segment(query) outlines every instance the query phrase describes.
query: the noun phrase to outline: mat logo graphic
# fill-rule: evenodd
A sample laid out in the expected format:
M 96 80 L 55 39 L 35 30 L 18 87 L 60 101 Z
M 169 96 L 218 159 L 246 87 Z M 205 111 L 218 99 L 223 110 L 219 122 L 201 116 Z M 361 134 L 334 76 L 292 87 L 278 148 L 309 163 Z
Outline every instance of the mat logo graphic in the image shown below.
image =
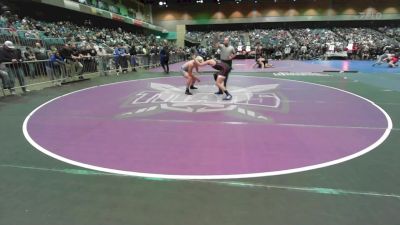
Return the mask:
M 184 87 L 177 87 L 167 84 L 155 83 L 151 83 L 150 90 L 142 91 L 131 96 L 124 103 L 122 107 L 131 109 L 130 111 L 117 115 L 119 119 L 150 115 L 155 113 L 162 112 L 173 111 L 177 112 L 196 113 L 227 112 L 232 112 L 249 118 L 266 121 L 270 119 L 266 116 L 252 110 L 255 108 L 261 107 L 268 110 L 276 110 L 280 108 L 282 104 L 281 97 L 275 92 L 280 84 L 257 85 L 243 88 L 231 86 L 229 88 L 233 96 L 232 101 L 223 101 L 221 96 L 213 94 L 216 90 L 215 86 L 211 85 L 200 85 L 198 91 L 194 92 L 194 95 L 188 96 L 183 93 Z

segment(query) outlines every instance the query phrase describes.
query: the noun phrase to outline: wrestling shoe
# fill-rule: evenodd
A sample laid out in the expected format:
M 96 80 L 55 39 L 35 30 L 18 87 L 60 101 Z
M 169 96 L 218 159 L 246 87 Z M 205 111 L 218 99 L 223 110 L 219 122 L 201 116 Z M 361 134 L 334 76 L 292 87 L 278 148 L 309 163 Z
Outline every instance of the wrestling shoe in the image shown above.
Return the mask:
M 222 99 L 225 101 L 233 100 L 232 99 L 232 95 L 228 95 Z

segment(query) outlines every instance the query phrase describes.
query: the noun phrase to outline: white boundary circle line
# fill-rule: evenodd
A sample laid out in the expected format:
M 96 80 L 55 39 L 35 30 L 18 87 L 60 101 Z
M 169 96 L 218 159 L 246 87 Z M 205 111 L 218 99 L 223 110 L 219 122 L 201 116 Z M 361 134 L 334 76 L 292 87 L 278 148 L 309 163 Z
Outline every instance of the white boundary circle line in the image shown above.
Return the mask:
M 291 169 L 278 171 L 244 174 L 222 175 L 175 175 L 157 174 L 136 172 L 119 170 L 100 167 L 78 162 L 58 155 L 44 148 L 34 141 L 29 134 L 27 127 L 29 120 L 33 114 L 46 105 L 61 98 L 75 93 L 99 87 L 114 85 L 123 83 L 140 81 L 145 80 L 160 79 L 179 78 L 179 76 L 150 78 L 141 79 L 117 82 L 90 87 L 68 93 L 55 98 L 48 101 L 39 106 L 30 113 L 25 119 L 22 127 L 23 133 L 28 142 L 38 150 L 51 157 L 72 165 L 94 170 L 105 172 L 130 176 L 135 176 L 152 178 L 173 179 L 184 179 L 188 180 L 193 179 L 205 179 L 209 180 L 218 179 L 230 179 L 249 178 L 280 175 L 302 172 L 330 166 L 344 162 L 361 156 L 373 150 L 385 141 L 389 135 L 393 127 L 392 121 L 389 115 L 379 106 L 372 101 L 356 94 L 338 88 L 302 81 L 265 77 L 261 77 L 237 75 L 235 77 L 242 77 L 278 80 L 290 82 L 296 82 L 319 86 L 336 90 L 358 97 L 368 102 L 380 110 L 385 115 L 388 125 L 383 135 L 374 143 L 366 148 L 351 155 L 331 161 L 314 165 Z

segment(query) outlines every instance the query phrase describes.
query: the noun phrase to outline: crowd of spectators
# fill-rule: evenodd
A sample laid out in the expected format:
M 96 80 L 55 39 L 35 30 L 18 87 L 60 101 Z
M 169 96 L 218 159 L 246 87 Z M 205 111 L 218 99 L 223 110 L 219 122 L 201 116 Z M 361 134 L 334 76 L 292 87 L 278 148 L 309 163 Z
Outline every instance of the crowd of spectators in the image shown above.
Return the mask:
M 387 35 L 387 36 L 392 38 L 400 42 L 400 27 L 380 27 L 378 30 L 383 33 Z
M 190 39 L 196 42 L 201 42 L 205 36 L 205 33 L 203 32 L 190 32 L 190 31 L 186 33 L 185 36 Z
M 377 55 L 381 55 L 387 50 L 394 51 L 398 51 L 399 42 L 383 33 L 373 29 L 367 28 L 335 28 L 334 31 L 343 38 L 344 38 L 347 44 L 345 48 L 348 53 L 350 59 L 376 59 Z
M 266 58 L 281 59 L 288 58 L 293 54 L 293 50 L 297 45 L 296 41 L 293 38 L 290 32 L 286 30 L 277 29 L 273 29 L 263 30 L 257 29 L 249 32 L 250 36 L 251 44 L 252 48 L 262 48 Z
M 327 29 L 291 29 L 290 32 L 296 42 L 293 46 L 294 57 L 300 59 L 308 59 L 323 58 L 328 51 L 333 52 L 342 52 L 343 50 L 344 43 L 343 39 L 332 31 Z
M 20 19 L 18 15 L 13 15 L 9 17 L 2 15 L 0 18 L 0 28 L 7 28 L 7 31 L 13 30 L 25 33 L 25 37 L 36 40 L 36 41 L 31 47 L 36 47 L 38 42 L 43 46 L 43 42 L 46 38 L 53 39 L 60 39 L 64 40 L 60 44 L 52 46 L 51 45 L 45 46 L 47 50 L 54 51 L 58 48 L 62 48 L 67 43 L 72 43 L 76 44 L 77 48 L 85 50 L 88 48 L 93 49 L 97 51 L 101 48 L 106 50 L 110 54 L 112 54 L 115 48 L 120 45 L 124 47 L 128 53 L 130 48 L 135 47 L 137 54 L 147 54 L 154 53 L 158 54 L 164 44 L 165 40 L 153 34 L 135 33 L 125 31 L 121 28 L 112 29 L 108 28 L 98 28 L 91 25 L 90 21 L 85 21 L 85 25 L 78 25 L 68 21 L 50 22 L 39 21 L 31 18 L 25 17 Z M 175 46 L 175 42 L 168 42 L 171 51 L 183 51 L 183 49 L 179 49 Z M 13 39 L 10 35 L 9 39 Z
M 222 41 L 224 37 L 230 36 L 231 45 L 237 48 L 240 46 L 244 46 L 248 43 L 245 43 L 245 38 L 243 32 L 237 31 L 221 31 L 223 32 L 217 31 L 219 32 L 213 31 L 209 31 L 211 32 L 188 32 L 186 33 L 186 37 L 187 37 L 199 43 L 200 43 L 204 46 L 208 46 L 212 45 L 215 40 L 217 40 Z
M 21 18 L 17 15 L 0 15 L 0 21 L 2 42 L 9 44 L 0 47 L 0 63 L 5 63 L 7 68 L 0 69 L 0 74 L 4 90 L 8 89 L 14 94 L 14 81 L 17 77 L 23 87 L 25 83 L 25 76 L 34 79 L 41 75 L 49 76 L 54 80 L 71 75 L 76 75 L 83 79 L 83 73 L 99 71 L 106 76 L 106 71 L 113 70 L 127 72 L 129 63 L 134 72 L 139 64 L 138 55 L 143 66 L 158 65 L 162 57 L 164 62 L 171 54 L 184 55 L 189 49 L 177 48 L 174 42 L 169 42 L 152 34 L 136 33 L 128 32 L 121 29 L 99 28 L 90 25 L 90 21 L 85 21 L 85 25 L 78 25 L 67 21 L 53 22 L 45 22 L 26 17 Z M 50 45 L 44 46 L 46 38 L 64 40 L 56 45 Z M 35 41 L 28 45 L 21 40 L 24 38 Z M 8 53 L 2 55 L 1 51 Z M 30 63 L 21 63 L 25 61 Z
M 275 29 L 263 30 L 257 29 L 249 32 L 250 36 L 251 43 L 259 43 L 263 45 L 267 45 L 274 46 L 282 47 L 288 45 L 292 45 L 296 44 L 295 40 L 292 37 L 290 33 L 286 30 Z
M 134 33 L 125 31 L 121 28 L 112 29 L 108 28 L 99 28 L 92 26 L 90 20 L 85 21 L 85 25 L 78 25 L 68 21 L 50 22 L 39 21 L 31 18 L 25 17 L 20 19 L 18 15 L 14 15 L 10 17 L 0 16 L 0 24 L 1 28 L 6 28 L 24 33 L 24 38 L 45 39 L 47 38 L 54 39 L 58 38 L 63 39 L 67 42 L 82 43 L 80 42 L 92 43 L 96 45 L 103 45 L 114 46 L 119 43 L 131 45 L 133 43 L 138 46 L 148 46 L 160 44 L 161 40 L 154 35 L 146 35 L 143 33 Z
M 301 60 L 316 59 L 326 59 L 328 56 L 333 57 L 366 60 L 376 59 L 376 56 L 383 54 L 386 51 L 398 52 L 400 44 L 400 28 L 390 28 L 386 27 L 377 29 L 365 28 L 303 29 L 291 29 L 287 30 L 279 29 L 267 29 L 261 30 L 259 29 L 241 32 L 234 31 L 216 32 L 188 32 L 188 36 L 201 42 L 202 46 L 212 46 L 213 41 L 221 39 L 221 35 L 231 37 L 231 44 L 238 49 L 238 46 L 246 45 L 240 49 L 246 49 L 246 52 L 240 54 L 255 55 L 255 49 L 260 45 L 267 57 L 274 59 L 297 59 Z M 244 43 L 243 37 L 249 35 L 249 43 Z M 201 47 L 202 51 L 213 51 L 208 47 Z

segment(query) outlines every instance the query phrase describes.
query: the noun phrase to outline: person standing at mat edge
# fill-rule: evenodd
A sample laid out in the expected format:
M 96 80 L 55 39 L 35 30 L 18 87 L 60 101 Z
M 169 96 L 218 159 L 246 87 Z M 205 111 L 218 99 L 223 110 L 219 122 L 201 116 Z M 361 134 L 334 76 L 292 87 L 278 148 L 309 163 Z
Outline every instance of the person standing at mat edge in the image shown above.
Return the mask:
M 223 43 L 223 44 L 218 43 L 218 42 L 215 44 L 218 49 L 220 49 L 220 57 L 221 61 L 229 65 L 230 70 L 232 70 L 232 61 L 235 57 L 236 56 L 236 52 L 233 46 L 230 45 L 230 42 L 228 37 L 225 37 Z M 227 74 L 227 75 L 224 80 L 224 86 L 226 89 L 227 85 L 228 75 L 230 71 Z M 219 95 L 224 93 L 223 90 L 219 89 L 219 91 L 214 94 L 219 94 Z M 215 78 L 216 81 L 217 79 L 217 77 L 213 77 Z
M 164 73 L 169 74 L 169 58 L 170 54 L 168 46 L 168 45 L 165 41 L 164 45 L 161 50 L 159 54 L 160 56 L 160 63 L 164 71 Z

